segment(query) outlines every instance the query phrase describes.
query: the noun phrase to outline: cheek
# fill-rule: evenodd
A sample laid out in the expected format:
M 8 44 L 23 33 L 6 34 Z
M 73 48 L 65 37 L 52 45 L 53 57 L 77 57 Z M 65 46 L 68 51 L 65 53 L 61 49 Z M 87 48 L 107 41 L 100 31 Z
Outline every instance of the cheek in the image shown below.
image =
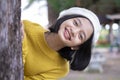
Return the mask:
M 58 31 L 60 33 L 64 31 L 64 27 L 65 26 L 61 25 Z
M 64 29 L 62 28 L 60 28 L 58 32 L 58 34 L 60 41 L 65 42 L 64 33 Z
M 77 46 L 83 43 L 78 39 L 76 38 L 72 40 L 70 41 L 72 42 L 70 42 L 72 46 Z
M 63 34 L 64 30 L 64 26 L 60 26 L 59 30 L 58 31 L 59 36 L 60 35 Z

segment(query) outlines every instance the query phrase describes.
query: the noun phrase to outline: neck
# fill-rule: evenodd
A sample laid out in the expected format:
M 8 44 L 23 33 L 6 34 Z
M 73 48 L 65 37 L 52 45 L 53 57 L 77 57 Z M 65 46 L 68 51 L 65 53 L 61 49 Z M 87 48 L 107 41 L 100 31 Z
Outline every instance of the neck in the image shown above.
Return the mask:
M 56 51 L 57 51 L 63 48 L 64 46 L 65 48 L 65 46 L 59 37 L 57 33 L 46 32 L 45 35 L 45 39 L 49 47 L 55 50 Z

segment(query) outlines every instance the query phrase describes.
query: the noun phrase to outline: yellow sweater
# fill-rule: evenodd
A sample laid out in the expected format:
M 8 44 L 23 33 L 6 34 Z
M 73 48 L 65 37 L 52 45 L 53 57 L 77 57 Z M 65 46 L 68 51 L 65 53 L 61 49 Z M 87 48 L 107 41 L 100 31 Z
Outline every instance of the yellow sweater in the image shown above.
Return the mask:
M 24 33 L 24 38 L 22 44 L 23 59 L 24 67 L 24 80 L 56 80 L 60 78 L 65 76 L 68 73 L 69 69 L 69 65 L 68 61 L 63 58 L 55 51 L 50 48 L 47 44 L 44 38 L 44 32 L 46 32 L 46 30 L 44 28 L 37 24 L 26 20 L 23 20 L 25 35 Z

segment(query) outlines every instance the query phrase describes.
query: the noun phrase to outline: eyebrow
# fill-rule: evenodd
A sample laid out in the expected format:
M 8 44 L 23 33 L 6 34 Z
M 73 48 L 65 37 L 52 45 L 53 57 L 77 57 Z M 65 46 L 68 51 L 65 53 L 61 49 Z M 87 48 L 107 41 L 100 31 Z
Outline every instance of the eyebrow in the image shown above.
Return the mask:
M 80 24 L 81 26 L 82 24 L 82 23 L 79 18 L 76 18 Z

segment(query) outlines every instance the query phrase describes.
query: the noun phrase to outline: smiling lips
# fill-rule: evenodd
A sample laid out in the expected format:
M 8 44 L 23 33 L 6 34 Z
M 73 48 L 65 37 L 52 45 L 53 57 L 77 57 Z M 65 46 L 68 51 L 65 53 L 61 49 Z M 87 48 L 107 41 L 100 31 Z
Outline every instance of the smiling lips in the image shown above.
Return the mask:
M 65 27 L 64 35 L 65 39 L 70 40 L 71 40 L 71 37 L 68 29 L 66 28 Z

